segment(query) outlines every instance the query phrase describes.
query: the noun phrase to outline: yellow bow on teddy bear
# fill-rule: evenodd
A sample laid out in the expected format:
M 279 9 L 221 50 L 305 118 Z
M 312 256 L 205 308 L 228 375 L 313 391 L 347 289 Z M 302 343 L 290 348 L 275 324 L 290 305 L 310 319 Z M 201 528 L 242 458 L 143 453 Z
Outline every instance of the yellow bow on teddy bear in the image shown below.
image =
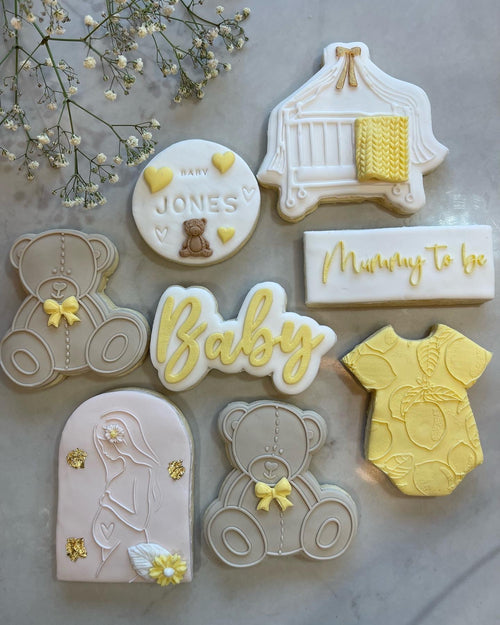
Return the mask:
M 70 296 L 64 300 L 60 305 L 54 299 L 48 299 L 44 301 L 43 306 L 44 312 L 49 315 L 48 326 L 52 326 L 59 327 L 60 320 L 63 315 L 69 325 L 73 325 L 73 323 L 80 320 L 75 313 L 79 310 L 79 305 L 75 296 Z
M 273 487 L 263 482 L 257 482 L 255 486 L 255 494 L 260 500 L 257 506 L 257 510 L 261 510 L 269 511 L 270 504 L 274 499 L 280 507 L 283 512 L 289 507 L 293 506 L 293 503 L 287 499 L 287 496 L 291 494 L 292 488 L 288 480 L 284 477 Z

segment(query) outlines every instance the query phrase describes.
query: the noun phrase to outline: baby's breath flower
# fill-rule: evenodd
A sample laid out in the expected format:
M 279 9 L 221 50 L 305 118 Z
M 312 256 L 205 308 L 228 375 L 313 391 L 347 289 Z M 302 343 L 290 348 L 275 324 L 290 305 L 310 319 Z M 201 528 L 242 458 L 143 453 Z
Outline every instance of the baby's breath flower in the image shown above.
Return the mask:
M 31 61 L 28 59 L 27 59 L 22 62 L 21 61 L 20 69 L 25 71 L 29 71 L 31 68 Z
M 69 95 L 75 95 L 77 93 L 78 89 L 76 86 L 73 85 L 69 87 L 68 90 L 67 89 Z
M 111 89 L 109 89 L 105 91 L 104 94 L 106 98 L 107 99 L 111 101 L 115 101 L 117 97 L 117 94 Z
M 231 71 L 232 67 L 230 63 L 224 63 L 223 66 L 224 70 L 227 72 Z
M 17 17 L 12 17 L 10 21 L 11 26 L 16 30 L 20 30 L 22 27 L 22 21 Z
M 123 162 L 123 158 L 118 155 L 117 155 L 113 158 L 113 162 L 118 165 L 121 165 Z
M 107 156 L 103 153 L 98 153 L 96 157 L 96 162 L 101 165 L 105 163 L 107 159 Z
M 35 160 L 33 160 L 29 162 L 28 167 L 29 169 L 34 170 L 38 169 L 39 167 L 39 162 Z
M 236 43 L 236 47 L 240 49 L 242 48 L 245 42 L 243 38 L 239 38 Z
M 118 182 L 119 181 L 119 177 L 117 174 L 113 174 L 109 177 L 108 181 L 112 184 L 114 184 Z
M 153 117 L 150 121 L 151 127 L 155 129 L 159 129 L 160 128 L 160 124 L 158 120 L 154 118 Z
M 30 13 L 27 14 L 25 18 L 28 22 L 33 23 L 35 22 L 37 18 L 34 14 L 30 12 Z
M 216 11 L 218 15 L 222 14 L 224 10 L 224 6 L 220 5 L 219 5 L 217 6 L 216 7 Z
M 148 131 L 146 131 L 142 133 L 142 138 L 147 141 L 151 140 L 152 138 L 152 133 Z
M 63 35 L 65 33 L 65 29 L 62 26 L 58 25 L 55 30 L 55 34 L 58 35 Z
M 36 138 L 39 144 L 44 145 L 46 145 L 50 143 L 50 139 L 48 135 L 45 133 L 41 133 L 43 134 L 39 134 Z
M 94 27 L 98 25 L 98 22 L 94 20 L 94 18 L 90 15 L 86 15 L 84 19 L 84 23 L 85 25 L 90 27 Z
M 52 111 L 58 110 L 57 109 L 57 103 L 55 102 L 50 102 L 47 104 L 47 108 Z
M 143 23 L 137 30 L 137 35 L 139 38 L 143 38 L 147 36 L 148 32 L 148 31 L 145 25 Z
M 96 66 L 96 58 L 90 55 L 84 59 L 83 64 L 85 68 L 90 69 L 94 69 Z
M 143 63 L 142 58 L 137 58 L 133 63 L 134 70 L 138 72 L 141 72 L 143 69 Z
M 175 64 L 173 64 L 170 69 L 170 73 L 173 75 L 177 74 L 178 70 L 178 66 Z
M 11 152 L 7 152 L 6 155 L 7 159 L 12 162 L 12 161 L 16 160 L 16 158 L 15 154 Z
M 81 137 L 73 134 L 70 139 L 69 141 L 71 145 L 75 146 L 79 146 L 81 142 Z
M 220 26 L 219 31 L 222 36 L 225 36 L 230 34 L 231 32 L 231 28 L 228 26 L 224 24 Z
M 202 44 L 203 43 L 201 39 L 197 37 L 193 39 L 193 45 L 197 48 L 201 48 Z
M 234 20 L 237 22 L 241 22 L 243 19 L 243 15 L 240 13 L 236 13 L 234 17 Z
M 248 17 L 251 13 L 251 9 L 247 7 L 245 7 L 242 12 L 244 17 Z
M 175 9 L 174 6 L 170 5 L 169 5 L 162 7 L 161 12 L 163 16 L 167 17 L 167 18 L 171 16 Z
M 45 65 L 49 67 L 53 67 L 53 63 L 51 58 L 49 57 L 47 57 L 44 62 Z
M 135 135 L 130 135 L 132 136 L 129 136 L 126 142 L 129 147 L 137 147 L 139 142 L 137 137 L 133 136 Z
M 117 58 L 117 67 L 121 69 L 125 68 L 127 65 L 127 58 L 123 55 L 119 55 Z

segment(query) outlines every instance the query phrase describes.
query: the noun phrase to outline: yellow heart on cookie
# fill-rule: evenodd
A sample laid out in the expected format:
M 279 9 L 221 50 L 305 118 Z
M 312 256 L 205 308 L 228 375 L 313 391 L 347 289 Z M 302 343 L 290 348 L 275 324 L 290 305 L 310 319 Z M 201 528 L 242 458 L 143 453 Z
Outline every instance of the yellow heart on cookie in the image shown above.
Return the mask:
M 229 151 L 222 153 L 217 153 L 213 154 L 212 158 L 212 162 L 217 169 L 223 174 L 229 170 L 233 165 L 235 160 L 235 156 L 233 152 Z
M 235 228 L 231 227 L 220 227 L 217 229 L 217 233 L 221 241 L 225 244 L 234 236 L 235 232 Z
M 173 178 L 173 171 L 168 167 L 162 167 L 158 169 L 153 166 L 148 166 L 144 171 L 144 178 L 150 189 L 151 193 L 155 193 L 169 185 Z

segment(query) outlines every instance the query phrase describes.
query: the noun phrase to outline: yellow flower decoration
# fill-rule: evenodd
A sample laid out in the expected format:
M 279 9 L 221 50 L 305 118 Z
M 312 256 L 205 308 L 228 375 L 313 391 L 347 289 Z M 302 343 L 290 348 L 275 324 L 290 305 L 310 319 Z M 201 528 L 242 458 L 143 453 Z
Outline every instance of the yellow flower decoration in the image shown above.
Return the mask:
M 153 561 L 154 566 L 149 571 L 149 576 L 154 579 L 162 586 L 166 586 L 170 584 L 177 584 L 181 582 L 187 569 L 187 564 L 181 557 L 179 554 L 157 555 Z

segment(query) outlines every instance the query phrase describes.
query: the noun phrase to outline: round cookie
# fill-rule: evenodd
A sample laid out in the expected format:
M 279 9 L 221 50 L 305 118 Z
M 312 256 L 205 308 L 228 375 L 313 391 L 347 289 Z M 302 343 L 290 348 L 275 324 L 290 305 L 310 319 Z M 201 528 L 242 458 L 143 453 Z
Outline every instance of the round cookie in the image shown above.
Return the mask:
M 160 255 L 172 261 L 188 265 L 205 265 L 217 263 L 235 254 L 247 241 L 255 228 L 260 208 L 260 191 L 254 175 L 244 160 L 225 146 L 205 140 L 187 140 L 173 144 L 158 154 L 141 173 L 135 187 L 132 203 L 133 216 L 140 233 L 149 246 Z

